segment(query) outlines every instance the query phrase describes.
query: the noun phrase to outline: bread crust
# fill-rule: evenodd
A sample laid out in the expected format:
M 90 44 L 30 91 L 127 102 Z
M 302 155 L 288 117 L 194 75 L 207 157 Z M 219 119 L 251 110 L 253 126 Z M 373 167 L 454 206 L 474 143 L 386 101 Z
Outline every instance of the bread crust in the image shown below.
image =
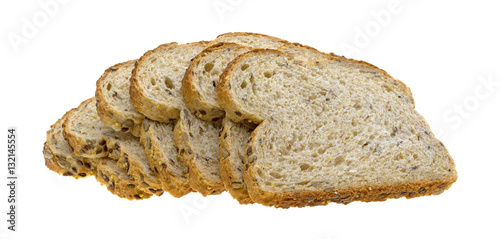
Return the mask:
M 95 94 L 97 105 L 97 112 L 99 117 L 103 123 L 105 125 L 113 128 L 114 130 L 122 132 L 129 132 L 138 137 L 140 132 L 140 128 L 145 115 L 138 113 L 129 112 L 125 112 L 117 110 L 111 103 L 106 100 L 105 91 L 105 80 L 108 75 L 113 72 L 122 67 L 126 67 L 131 64 L 136 64 L 137 60 L 131 60 L 125 62 L 119 63 L 112 66 L 105 70 L 105 71 L 101 76 L 96 83 L 96 90 Z M 126 120 L 131 120 L 133 124 L 129 125 L 130 121 Z
M 132 104 L 137 111 L 143 114 L 147 117 L 154 120 L 161 122 L 168 122 L 175 119 L 179 118 L 180 110 L 181 110 L 180 106 L 174 106 L 149 97 L 146 89 L 143 88 L 140 84 L 141 79 L 140 78 L 138 71 L 142 66 L 146 64 L 146 60 L 152 55 L 159 51 L 162 51 L 166 49 L 175 47 L 179 45 L 175 42 L 163 44 L 152 50 L 147 51 L 144 55 L 140 57 L 136 64 L 136 66 L 132 72 L 131 82 L 130 87 L 130 92 L 131 100 Z M 204 46 L 206 45 L 195 42 L 193 43 L 189 43 L 184 45 L 194 45 L 206 47 Z
M 221 178 L 224 184 L 225 189 L 229 192 L 231 196 L 235 199 L 241 204 L 250 204 L 254 203 L 250 197 L 248 193 L 246 183 L 242 180 L 238 180 L 238 176 L 234 170 L 234 165 L 230 162 L 233 160 L 240 160 L 238 155 L 233 155 L 229 152 L 233 152 L 233 147 L 236 142 L 231 141 L 231 137 L 225 137 L 231 134 L 231 129 L 227 123 L 226 125 L 227 117 L 224 120 L 223 126 L 219 135 L 219 139 L 220 143 L 219 148 L 219 162 L 220 172 Z

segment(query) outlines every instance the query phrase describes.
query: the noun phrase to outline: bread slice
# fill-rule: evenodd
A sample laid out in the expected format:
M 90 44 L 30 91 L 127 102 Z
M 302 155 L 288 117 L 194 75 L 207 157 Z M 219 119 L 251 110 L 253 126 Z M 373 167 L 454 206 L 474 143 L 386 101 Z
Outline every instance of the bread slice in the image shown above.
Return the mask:
M 135 199 L 144 199 L 153 196 L 150 192 L 141 190 L 140 187 L 141 182 L 137 181 L 132 177 L 129 177 L 124 169 L 116 166 L 116 161 L 108 158 L 88 158 L 77 156 L 71 153 L 70 147 L 68 142 L 63 136 L 63 125 L 69 113 L 69 111 L 55 123 L 47 133 L 47 140 L 44 144 L 44 151 L 45 163 L 48 168 L 53 171 L 64 176 L 71 176 L 77 179 L 90 176 L 95 176 L 98 182 L 107 186 L 108 190 L 114 194 L 122 198 Z
M 68 141 L 63 136 L 63 124 L 68 114 L 67 112 L 66 114 L 53 124 L 47 132 L 46 141 L 44 144 L 43 153 L 45 160 L 45 165 L 51 170 L 64 176 L 70 176 L 76 178 L 76 179 L 91 176 L 95 174 L 95 167 L 88 158 L 76 156 L 72 153 Z
M 220 194 L 225 190 L 224 185 L 220 177 L 218 155 L 218 135 L 220 127 L 220 122 L 210 122 L 204 121 L 191 114 L 188 109 L 184 109 L 180 114 L 180 118 L 175 127 L 174 132 L 174 139 L 176 144 L 179 149 L 179 156 L 182 161 L 189 166 L 189 183 L 192 188 L 204 196 Z
M 161 45 L 153 50 L 146 52 L 137 62 L 132 74 L 130 86 L 130 95 L 132 104 L 136 110 L 151 119 L 161 122 L 169 122 L 179 118 L 179 112 L 184 106 L 180 89 L 183 76 L 192 59 L 205 48 L 205 44 L 195 43 L 184 44 L 171 43 Z
M 231 32 L 225 33 L 220 35 L 209 44 L 214 45 L 220 43 L 226 42 L 227 43 L 235 43 L 244 46 L 248 46 L 256 48 L 277 49 L 282 46 L 289 43 L 288 41 L 275 37 L 268 35 L 261 34 L 257 33 L 243 32 Z
M 188 176 L 188 166 L 181 161 L 178 156 L 178 149 L 174 142 L 173 134 L 174 124 L 162 123 L 148 119 L 144 119 L 141 134 L 140 142 L 144 146 L 149 165 L 156 173 L 162 185 L 163 189 L 175 197 L 181 197 L 193 191 L 189 185 Z
M 253 49 L 249 47 L 258 46 L 268 48 L 275 48 L 277 47 L 298 57 L 307 60 L 314 61 L 324 59 L 330 55 L 320 52 L 313 48 L 295 43 L 289 43 L 283 40 L 269 36 L 257 34 L 243 33 L 245 34 L 227 34 L 219 39 L 220 43 L 210 46 L 195 57 L 186 71 L 181 88 L 184 100 L 186 104 L 193 114 L 204 120 L 211 121 L 217 121 L 224 117 L 224 112 L 218 103 L 215 88 L 219 81 L 219 77 L 222 72 L 231 61 L 239 55 Z M 227 181 L 223 180 L 226 188 L 232 194 L 233 189 L 230 184 L 237 185 L 231 180 Z M 242 198 L 241 203 L 248 203 L 245 196 L 240 195 L 242 190 L 238 190 L 238 195 L 232 195 L 236 198 Z M 229 169 L 235 169 L 241 166 L 242 162 L 237 165 L 224 167 L 220 170 Z M 244 145 L 233 145 L 229 148 L 243 150 Z M 230 174 L 234 176 L 239 175 L 237 172 L 221 172 L 221 174 Z M 240 42 L 248 46 L 242 46 L 230 41 Z M 246 131 L 246 126 L 241 126 L 242 128 L 237 130 Z M 236 129 L 240 127 L 238 123 L 231 128 Z M 228 159 L 227 163 L 231 164 L 236 161 Z M 232 143 L 230 141 L 225 141 L 226 146 Z M 237 181 L 243 182 L 242 175 Z M 241 41 L 241 37 L 244 37 L 245 41 Z M 195 133 L 193 137 L 198 137 Z
M 224 111 L 218 104 L 215 88 L 219 81 L 219 77 L 222 73 L 227 65 L 237 56 L 251 50 L 251 48 L 232 43 L 218 43 L 204 50 L 194 58 L 186 71 L 183 79 L 181 88 L 184 101 L 193 114 L 204 120 L 209 121 L 213 120 L 218 121 L 224 117 Z
M 245 146 L 254 128 L 243 125 L 245 124 L 235 123 L 228 118 L 224 118 L 221 131 L 219 135 L 220 146 L 219 147 L 219 158 L 220 174 L 226 189 L 240 204 L 249 204 L 254 202 L 249 197 L 243 175 L 245 167 L 244 166 L 243 160 L 245 153 Z
M 96 178 L 98 182 L 107 187 L 108 191 L 117 196 L 121 198 L 125 198 L 131 200 L 138 200 L 150 198 L 152 195 L 149 191 L 145 191 L 141 186 L 142 182 L 131 176 L 122 168 L 116 165 L 116 161 L 108 158 L 103 158 L 101 159 L 91 159 L 96 166 Z
M 431 132 L 427 122 L 414 110 L 414 102 L 409 88 L 383 71 L 367 63 L 335 56 L 312 65 L 275 50 L 254 50 L 237 57 L 226 69 L 217 88 L 219 103 L 226 111 L 226 116 L 237 122 L 248 121 L 259 124 L 252 134 L 244 155 L 246 170 L 244 177 L 251 200 L 265 205 L 279 207 L 324 205 L 330 202 L 348 203 L 354 201 L 378 201 L 405 196 L 409 198 L 440 193 L 450 187 L 457 177 L 453 160 L 444 146 Z
M 137 60 L 129 61 L 117 64 L 107 69 L 99 79 L 96 84 L 96 90 L 95 95 L 97 103 L 97 113 L 103 124 L 112 128 L 116 131 L 125 132 L 129 132 L 138 137 L 140 132 L 140 128 L 144 117 L 144 115 L 136 111 L 131 102 L 130 97 L 130 79 Z
M 117 160 L 117 165 L 125 170 L 125 171 L 139 182 L 138 188 L 144 191 L 147 191 L 158 196 L 162 195 L 164 191 L 156 173 L 149 167 L 147 158 L 145 154 L 144 148 L 140 143 L 138 138 L 131 135 L 118 132 L 105 136 L 110 159 L 111 158 Z
M 70 149 L 75 155 L 91 158 L 100 158 L 108 156 L 106 142 L 102 135 L 110 134 L 114 132 L 113 129 L 104 125 L 97 114 L 95 96 L 82 102 L 78 107 L 73 109 L 68 112 L 66 119 L 63 125 L 63 134 L 70 144 Z
M 140 143 L 139 139 L 130 134 L 115 131 L 102 123 L 97 115 L 96 103 L 95 96 L 85 101 L 77 108 L 68 113 L 68 118 L 73 120 L 72 124 L 65 123 L 64 127 L 67 137 L 72 144 L 73 148 L 84 149 L 82 156 L 89 156 L 95 158 L 94 150 L 87 150 L 85 145 L 97 145 L 102 148 L 101 157 L 109 157 L 116 160 L 117 166 L 124 170 L 125 173 L 139 182 L 138 186 L 140 190 L 151 192 L 159 196 L 163 194 L 163 190 L 159 181 L 156 176 L 147 163 L 147 159 L 144 153 L 144 149 Z M 83 146 L 78 144 L 74 142 L 83 144 Z M 92 146 L 87 147 L 92 149 Z

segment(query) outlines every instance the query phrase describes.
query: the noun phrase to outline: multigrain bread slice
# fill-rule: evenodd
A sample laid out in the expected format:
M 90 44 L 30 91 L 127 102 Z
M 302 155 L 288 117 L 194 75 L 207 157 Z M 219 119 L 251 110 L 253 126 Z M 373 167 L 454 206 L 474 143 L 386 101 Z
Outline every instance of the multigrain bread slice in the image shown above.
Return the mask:
M 47 132 L 46 141 L 44 144 L 43 153 L 45 160 L 45 165 L 51 170 L 64 176 L 70 176 L 76 178 L 76 179 L 94 175 L 95 173 L 95 167 L 89 159 L 75 155 L 71 151 L 68 141 L 63 136 L 63 124 L 66 119 L 68 112 L 54 124 L 53 124 Z
M 144 148 L 140 143 L 138 138 L 131 135 L 118 132 L 113 133 L 115 134 L 105 135 L 110 159 L 111 158 L 117 160 L 117 165 L 125 170 L 130 175 L 140 182 L 138 186 L 141 190 L 149 192 L 158 196 L 162 195 L 164 191 L 156 173 L 149 167 L 147 158 L 145 154 Z
M 181 88 L 185 102 L 193 114 L 204 120 L 211 121 L 216 121 L 225 116 L 224 112 L 217 102 L 216 87 L 219 82 L 219 77 L 222 72 L 231 61 L 239 55 L 244 53 L 252 49 L 252 42 L 262 47 L 270 48 L 282 45 L 279 48 L 299 58 L 314 62 L 330 56 L 313 48 L 296 43 L 288 43 L 281 45 L 284 41 L 269 36 L 245 34 L 246 38 L 254 38 L 253 41 L 245 41 L 250 47 L 239 45 L 235 43 L 218 43 L 207 48 L 195 57 L 186 71 Z M 238 172 L 232 171 L 242 167 L 242 161 L 234 160 L 226 160 L 224 167 L 221 167 L 221 174 L 225 187 L 230 193 L 235 198 L 242 203 L 248 203 L 248 195 L 243 195 L 246 187 L 241 187 L 234 191 L 238 184 L 243 183 L 243 176 Z M 240 151 L 244 150 L 244 144 L 236 145 L 231 140 L 225 140 L 225 145 L 231 149 Z M 244 131 L 248 131 L 248 126 L 237 124 L 233 124 L 231 128 L 237 132 Z M 233 38 L 225 37 L 224 41 L 237 40 L 237 37 Z M 228 175 L 232 175 L 233 179 L 229 180 Z M 262 39 L 268 39 L 265 44 Z M 232 170 L 229 172 L 223 172 L 223 170 Z
M 96 103 L 95 96 L 85 101 L 77 108 L 69 111 L 67 119 L 64 125 L 64 130 L 73 147 L 79 149 L 83 149 L 82 156 L 87 157 L 87 156 L 94 157 L 94 152 L 99 152 L 102 157 L 109 157 L 115 159 L 116 165 L 132 178 L 139 182 L 138 186 L 141 190 L 151 192 L 159 196 L 163 193 L 161 185 L 156 176 L 147 163 L 147 159 L 144 153 L 144 149 L 140 143 L 138 138 L 130 134 L 115 131 L 109 127 L 104 126 L 97 115 Z M 93 147 L 99 147 L 103 150 L 87 150 Z M 69 119 L 73 120 L 72 124 L 68 124 Z
M 141 187 L 142 182 L 131 176 L 122 168 L 117 166 L 116 161 L 106 157 L 101 159 L 91 159 L 96 167 L 96 178 L 98 182 L 107 187 L 108 191 L 117 196 L 121 198 L 125 198 L 131 200 L 138 200 L 150 198 L 153 194 L 146 190 Z
M 138 137 L 140 132 L 140 128 L 144 117 L 144 115 L 136 111 L 131 102 L 130 97 L 130 79 L 137 60 L 129 61 L 117 64 L 107 69 L 99 79 L 96 84 L 96 90 L 95 95 L 97 103 L 97 113 L 103 124 L 112 128 L 116 131 L 125 132 L 129 132 Z
M 232 43 L 219 43 L 205 49 L 192 60 L 183 78 L 181 90 L 184 101 L 193 114 L 204 120 L 209 121 L 213 120 L 218 121 L 224 117 L 224 110 L 219 106 L 215 89 L 219 81 L 219 77 L 222 73 L 227 65 L 237 56 L 251 50 L 251 48 Z
M 220 177 L 218 155 L 218 135 L 220 127 L 220 122 L 210 122 L 204 121 L 191 114 L 188 109 L 184 109 L 180 114 L 180 118 L 175 127 L 174 132 L 174 139 L 176 144 L 179 149 L 179 156 L 182 161 L 189 166 L 189 183 L 192 188 L 204 196 L 220 194 L 225 190 L 224 185 Z
M 91 158 L 101 158 L 108 155 L 106 143 L 102 136 L 109 133 L 114 133 L 113 129 L 104 125 L 97 114 L 95 96 L 82 102 L 78 107 L 73 109 L 68 112 L 66 119 L 63 125 L 63 134 L 70 144 L 70 149 L 75 155 Z
M 246 144 L 254 128 L 239 123 L 235 123 L 228 118 L 224 118 L 221 131 L 219 135 L 219 139 L 220 143 L 219 148 L 219 162 L 220 174 L 226 189 L 240 204 L 248 204 L 253 203 L 247 191 L 247 190 L 243 175 L 245 169 L 243 161 Z
M 132 104 L 136 110 L 151 119 L 162 122 L 169 122 L 178 118 L 180 110 L 184 108 L 180 89 L 183 76 L 191 61 L 195 56 L 205 48 L 205 44 L 197 43 L 182 44 L 172 43 L 160 45 L 156 48 L 145 53 L 137 62 L 132 74 L 130 86 L 130 95 Z
M 162 185 L 163 189 L 173 196 L 176 197 L 181 197 L 193 191 L 189 185 L 188 176 L 188 166 L 179 159 L 178 150 L 174 142 L 173 134 L 174 124 L 162 123 L 148 119 L 144 119 L 141 131 L 140 143 L 144 146 L 149 165 L 156 173 Z
M 354 201 L 381 201 L 391 198 L 405 197 L 409 198 L 440 193 L 449 188 L 457 177 L 453 160 L 444 146 L 431 132 L 427 122 L 415 111 L 413 98 L 408 87 L 385 72 L 367 63 L 335 56 L 312 65 L 275 50 L 254 50 L 237 57 L 221 76 L 222 82 L 218 85 L 217 92 L 220 105 L 226 110 L 226 116 L 237 122 L 250 121 L 259 125 L 253 132 L 245 151 L 244 160 L 246 170 L 244 177 L 251 200 L 265 205 L 279 207 L 324 205 L 330 202 L 348 203 Z
M 210 45 L 214 45 L 220 43 L 226 42 L 227 43 L 235 43 L 244 46 L 248 46 L 256 48 L 273 49 L 277 49 L 282 46 L 289 43 L 288 41 L 275 37 L 268 35 L 256 33 L 244 32 L 231 32 L 225 33 L 220 35 L 215 39 L 210 42 Z
M 108 190 L 114 194 L 122 198 L 135 199 L 143 199 L 151 197 L 152 193 L 139 189 L 140 182 L 128 176 L 125 170 L 116 166 L 116 161 L 108 158 L 87 158 L 74 155 L 71 151 L 69 144 L 63 136 L 63 125 L 68 113 L 67 113 L 55 123 L 47 133 L 47 140 L 44 145 L 44 154 L 46 166 L 51 170 L 59 174 L 66 176 L 71 176 L 78 179 L 84 177 L 95 176 L 98 182 L 107 186 Z

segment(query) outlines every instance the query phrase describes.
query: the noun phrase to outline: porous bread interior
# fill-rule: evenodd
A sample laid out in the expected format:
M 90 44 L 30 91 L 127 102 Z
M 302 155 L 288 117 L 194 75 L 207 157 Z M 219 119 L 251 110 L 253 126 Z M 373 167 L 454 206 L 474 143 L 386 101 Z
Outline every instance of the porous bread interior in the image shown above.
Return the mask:
M 106 126 L 112 127 L 116 131 L 121 131 L 125 128 L 129 130 L 135 125 L 140 125 L 144 117 L 144 115 L 136 111 L 131 102 L 130 97 L 130 77 L 135 66 L 136 60 L 135 60 L 122 63 L 108 69 L 97 83 L 97 89 L 102 94 L 96 94 L 96 97 L 100 97 L 98 100 L 106 103 L 105 111 L 107 116 L 109 115 L 114 122 L 102 120 Z M 138 136 L 138 130 L 131 132 L 136 136 Z
M 289 43 L 291 44 L 286 44 L 277 49 L 292 56 L 296 58 L 313 63 L 316 61 L 319 61 L 328 58 L 330 55 L 326 53 L 322 52 L 319 51 L 314 48 L 296 43 Z
M 160 189 L 161 194 L 161 184 L 153 170 L 149 167 L 147 158 L 144 152 L 144 148 L 140 143 L 138 138 L 131 135 L 119 132 L 113 132 L 113 133 L 106 135 L 107 147 L 108 147 L 109 157 L 117 160 L 117 165 L 126 170 L 127 173 L 142 181 L 140 187 L 143 187 L 146 191 L 150 191 L 154 193 Z
M 193 88 L 183 87 L 183 92 L 190 90 L 191 97 L 197 97 L 196 101 L 187 105 L 192 111 L 202 110 L 209 111 L 206 108 L 210 108 L 210 112 L 203 112 L 213 114 L 212 118 L 220 117 L 224 117 L 224 111 L 218 104 L 215 88 L 219 81 L 219 77 L 230 62 L 237 56 L 250 50 L 250 48 L 244 47 L 236 44 L 228 43 L 222 43 L 222 44 L 209 47 L 199 54 L 191 64 L 190 69 L 186 74 L 184 81 L 187 81 L 188 74 L 191 79 L 190 85 L 191 83 L 194 87 Z M 207 106 L 203 110 L 198 102 L 203 102 L 203 104 Z M 199 118 L 203 118 L 203 113 L 198 113 Z M 214 113 L 214 111 L 218 110 L 219 114 Z M 186 97 L 185 92 L 183 97 Z
M 277 49 L 282 46 L 288 43 L 287 41 L 274 37 L 262 34 L 255 33 L 235 32 L 230 32 L 232 33 L 227 33 L 219 35 L 218 37 L 211 42 L 211 46 L 212 45 L 223 42 L 229 42 L 238 44 L 243 46 L 247 46 L 255 48 L 272 49 Z
M 220 102 L 223 107 L 231 110 L 238 109 L 239 113 L 227 112 L 229 117 L 238 121 L 250 119 L 258 123 L 267 120 L 252 133 L 252 140 L 245 152 L 245 160 L 249 165 L 249 174 L 262 191 L 280 193 L 298 191 L 326 192 L 352 188 L 383 187 L 389 185 L 401 185 L 441 179 L 453 180 L 456 176 L 455 166 L 445 147 L 433 135 L 424 119 L 415 111 L 411 95 L 404 85 L 380 70 L 339 57 L 333 57 L 314 66 L 296 60 L 276 51 L 255 51 L 243 55 L 227 69 L 223 76 L 227 78 L 223 84 L 226 96 L 225 102 Z
M 165 105 L 167 109 L 174 108 L 178 110 L 184 108 L 184 103 L 182 100 L 181 90 L 182 80 L 186 69 L 189 65 L 191 60 L 200 52 L 204 49 L 204 46 L 197 44 L 169 44 L 168 46 L 155 49 L 152 54 L 145 54 L 139 61 L 135 69 L 134 77 L 142 92 L 149 100 L 159 105 Z M 140 111 L 147 116 L 152 118 L 149 111 Z
M 191 114 L 189 110 L 183 110 L 181 113 L 181 117 L 179 120 L 183 127 L 178 129 L 182 130 L 181 135 L 182 143 L 177 143 L 177 145 L 182 151 L 181 147 L 184 148 L 184 151 L 191 150 L 192 158 L 190 162 L 184 162 L 189 164 L 190 170 L 193 168 L 200 172 L 202 177 L 208 182 L 223 185 L 220 177 L 218 157 L 218 145 L 219 147 L 218 135 L 220 127 L 220 123 L 215 123 L 204 121 Z
M 96 177 L 97 181 L 106 186 L 108 190 L 113 194 L 121 198 L 125 198 L 131 200 L 138 200 L 150 198 L 152 195 L 149 191 L 145 190 L 141 186 L 142 183 L 134 177 L 130 177 L 124 169 L 116 165 L 116 161 L 106 157 L 99 159 L 92 159 L 92 160 L 96 167 Z
M 221 177 L 224 182 L 225 188 L 229 191 L 231 195 L 241 203 L 250 203 L 252 202 L 246 190 L 246 185 L 244 182 L 243 174 L 245 169 L 245 166 L 243 162 L 245 153 L 245 147 L 249 138 L 250 138 L 253 129 L 241 124 L 232 122 L 229 118 L 224 118 L 223 122 L 222 131 L 218 138 L 220 138 L 219 159 Z
M 163 171 L 163 166 L 165 166 L 165 170 L 175 178 L 184 182 L 187 182 L 188 167 L 178 158 L 178 149 L 175 145 L 173 137 L 173 130 L 174 124 L 161 123 L 153 120 L 146 119 L 143 123 L 144 130 L 141 134 L 141 143 L 146 146 L 147 152 L 151 152 L 147 155 L 151 166 L 155 166 L 159 172 Z
M 47 133 L 47 138 L 44 147 L 43 153 L 46 161 L 50 161 L 47 167 L 56 173 L 77 178 L 93 175 L 95 166 L 90 163 L 88 159 L 73 154 L 70 149 L 69 143 L 63 136 L 63 130 L 62 126 L 67 115 L 66 113 L 65 115 L 52 125 L 50 130 Z
M 98 116 L 96 106 L 95 96 L 83 102 L 78 108 L 71 110 L 64 124 L 64 133 L 66 138 L 68 138 L 70 145 L 74 149 L 73 153 L 90 158 L 97 158 L 106 156 L 108 154 L 102 148 L 102 138 L 103 134 L 115 132 L 114 130 L 104 125 Z

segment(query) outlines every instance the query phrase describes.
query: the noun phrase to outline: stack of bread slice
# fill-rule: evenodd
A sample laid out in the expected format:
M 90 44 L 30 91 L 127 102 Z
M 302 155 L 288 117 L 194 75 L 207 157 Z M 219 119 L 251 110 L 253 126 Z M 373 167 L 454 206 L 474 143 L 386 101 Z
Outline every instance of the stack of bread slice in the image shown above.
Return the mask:
M 97 82 L 95 95 L 61 117 L 47 132 L 44 154 L 46 166 L 56 173 L 77 178 L 93 176 L 111 192 L 120 197 L 132 200 L 145 199 L 165 192 L 177 198 L 192 192 L 208 195 L 216 195 L 226 191 L 241 204 L 255 203 L 284 208 L 323 205 L 333 202 L 348 204 L 353 201 L 382 201 L 389 198 L 414 197 L 439 194 L 450 187 L 457 177 L 453 160 L 444 146 L 433 134 L 425 121 L 415 110 L 413 97 L 408 87 L 376 67 L 367 63 L 321 52 L 313 48 L 267 35 L 239 32 L 222 34 L 213 40 L 185 44 L 167 43 L 147 52 L 138 59 L 117 64 L 107 69 Z

